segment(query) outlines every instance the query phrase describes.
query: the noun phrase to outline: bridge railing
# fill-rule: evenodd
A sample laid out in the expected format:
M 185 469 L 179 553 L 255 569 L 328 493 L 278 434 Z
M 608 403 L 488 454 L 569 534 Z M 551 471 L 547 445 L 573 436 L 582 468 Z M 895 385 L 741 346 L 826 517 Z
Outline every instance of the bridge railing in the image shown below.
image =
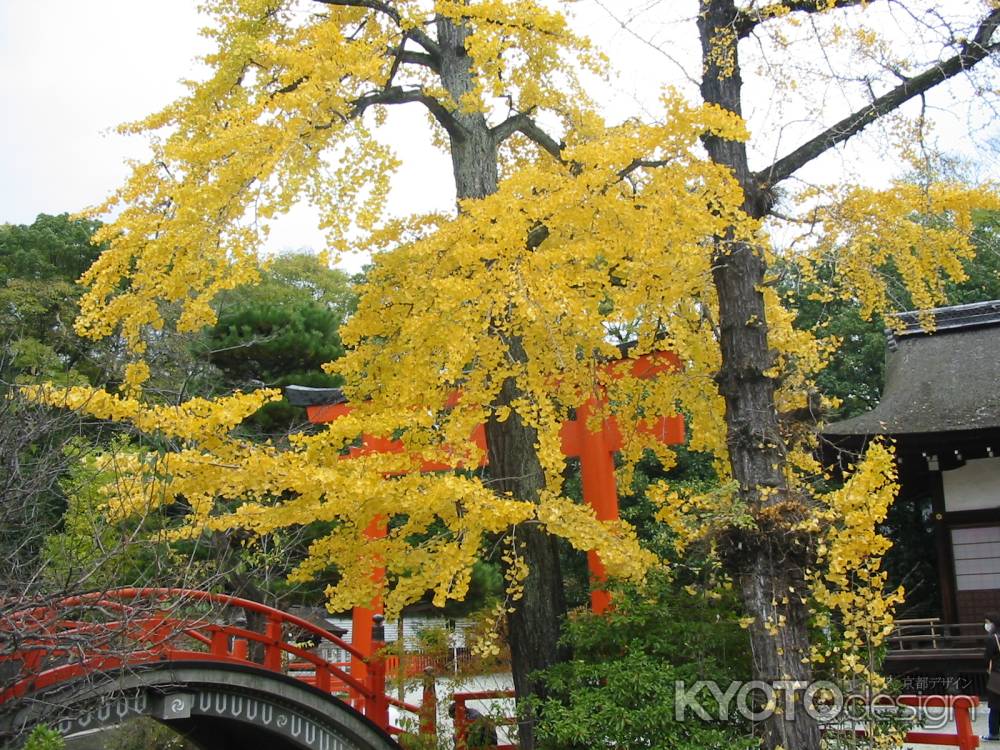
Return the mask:
M 155 588 L 128 588 L 71 597 L 41 607 L 27 608 L 6 617 L 0 625 L 0 639 L 14 645 L 0 660 L 14 676 L 0 694 L 0 704 L 61 684 L 95 674 L 166 660 L 203 660 L 250 664 L 286 674 L 291 664 L 308 664 L 312 671 L 309 683 L 326 692 L 343 695 L 349 703 L 384 729 L 389 729 L 384 660 L 367 656 L 334 634 L 302 618 L 253 601 L 227 595 L 194 590 Z M 358 679 L 340 664 L 328 661 L 313 650 L 325 640 L 368 665 L 364 681 Z
M 454 717 L 455 739 L 456 750 L 467 750 L 469 733 L 473 727 L 474 721 L 469 718 L 469 708 L 466 704 L 471 701 L 492 701 L 501 700 L 509 702 L 514 699 L 515 693 L 511 690 L 492 690 L 488 691 L 464 692 L 456 692 L 452 697 L 455 707 Z M 483 718 L 496 726 L 516 726 L 518 720 L 512 716 L 491 715 Z M 517 744 L 508 743 L 495 745 L 498 750 L 516 750 Z

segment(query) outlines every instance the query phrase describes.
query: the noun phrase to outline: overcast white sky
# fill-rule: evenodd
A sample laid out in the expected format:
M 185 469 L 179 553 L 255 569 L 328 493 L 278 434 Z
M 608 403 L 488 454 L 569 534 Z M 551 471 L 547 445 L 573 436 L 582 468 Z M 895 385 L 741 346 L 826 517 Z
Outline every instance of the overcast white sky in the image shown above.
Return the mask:
M 207 49 L 197 30 L 204 22 L 196 13 L 197 0 L 0 0 L 0 100 L 6 113 L 0 120 L 0 223 L 30 223 L 38 213 L 74 212 L 100 202 L 127 176 L 126 159 L 144 155 L 142 140 L 118 135 L 113 126 L 151 113 L 183 92 L 178 80 L 199 75 L 194 57 Z M 697 61 L 695 51 L 673 46 L 671 26 L 694 4 L 677 0 L 657 4 L 651 0 L 581 0 L 575 6 L 588 32 L 612 51 L 624 70 L 613 91 L 604 92 L 602 102 L 621 113 L 639 113 L 655 99 L 664 82 L 685 83 L 677 65 L 617 26 L 612 15 L 627 16 L 626 6 L 658 8 L 638 23 L 635 30 L 661 44 L 677 61 Z M 446 192 L 428 188 L 428 178 L 447 185 L 447 161 L 425 149 L 413 149 L 404 169 L 393 182 L 393 202 L 399 211 L 433 209 L 451 204 Z M 272 231 L 271 250 L 321 246 L 322 238 L 306 210 L 296 212 Z M 835 155 L 817 168 L 828 172 L 853 159 L 855 171 L 888 174 L 861 150 L 846 157 Z M 423 114 L 415 107 L 404 112 L 400 132 L 418 134 L 426 126 Z M 769 107 L 769 96 L 757 97 L 759 109 Z M 954 122 L 945 128 L 964 128 L 964 123 Z M 792 132 L 789 141 L 802 139 Z
M 101 202 L 129 173 L 125 161 L 146 154 L 141 138 L 120 136 L 114 126 L 146 116 L 184 92 L 180 79 L 199 77 L 195 57 L 209 49 L 197 32 L 206 21 L 196 12 L 197 0 L 140 1 L 131 0 L 0 0 L 0 98 L 6 114 L 0 120 L 0 223 L 31 223 L 39 213 L 75 212 Z M 429 210 L 450 206 L 447 159 L 426 147 L 408 148 L 404 166 L 393 182 L 393 202 L 398 211 Z M 272 250 L 322 247 L 323 240 L 308 209 L 298 209 L 274 228 L 269 242 Z M 418 134 L 428 126 L 419 107 L 409 106 L 393 112 L 398 133 L 413 134 L 415 144 L 425 140 Z M 608 16 L 596 3 L 584 9 L 596 30 L 611 38 L 622 34 L 607 26 Z M 650 80 L 633 72 L 623 76 L 624 109 L 636 105 L 629 93 L 634 87 L 649 87 Z M 427 189 L 436 174 L 446 191 Z M 636 49 L 636 60 L 654 52 Z M 622 43 L 632 45 L 635 40 L 625 34 Z
M 195 3 L 182 0 L 155 3 L 132 0 L 0 0 L 0 99 L 6 114 L 0 120 L 0 222 L 29 223 L 37 214 L 79 210 L 100 200 L 128 174 L 123 159 L 143 154 L 141 142 L 109 132 L 116 124 L 147 114 L 183 92 L 177 80 L 196 71 L 191 61 L 201 47 Z

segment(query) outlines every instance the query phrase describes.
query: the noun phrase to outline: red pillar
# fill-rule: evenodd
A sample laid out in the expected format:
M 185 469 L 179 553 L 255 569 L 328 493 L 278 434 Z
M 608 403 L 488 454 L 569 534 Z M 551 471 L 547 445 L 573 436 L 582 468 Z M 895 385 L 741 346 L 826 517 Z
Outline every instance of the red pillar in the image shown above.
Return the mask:
M 582 407 L 578 408 L 575 426 L 578 436 L 578 454 L 580 459 L 583 494 L 584 501 L 592 507 L 598 520 L 605 521 L 618 520 L 619 514 L 614 459 L 614 437 L 605 433 L 614 426 L 602 415 L 602 405 L 596 398 L 590 398 Z M 610 608 L 611 596 L 604 587 L 607 580 L 606 569 L 597 552 L 592 550 L 587 553 L 591 584 L 591 607 L 593 612 L 600 614 Z M 600 420 L 593 432 L 588 427 L 595 417 Z
M 376 654 L 371 659 L 366 684 L 372 696 L 370 702 L 366 702 L 364 714 L 372 721 L 385 731 L 389 731 L 389 699 L 386 693 L 386 662 L 383 654 Z M 384 647 L 384 621 L 380 614 L 373 618 L 373 629 L 369 631 L 369 635 L 373 654 Z
M 368 668 L 364 658 L 370 658 L 374 652 L 372 632 L 373 628 L 373 619 L 375 614 L 382 614 L 383 608 L 380 596 L 375 596 L 370 607 L 355 607 L 352 614 L 352 644 L 364 657 L 352 656 L 351 665 L 351 676 L 364 683 L 368 676 Z M 364 535 L 367 540 L 374 540 L 384 538 L 387 533 L 386 520 L 381 516 L 374 518 L 366 529 Z M 372 578 L 376 583 L 381 582 L 385 575 L 385 568 L 379 567 L 373 571 Z
M 577 409 L 577 419 L 564 422 L 561 431 L 564 456 L 580 458 L 584 500 L 594 509 L 597 518 L 602 521 L 619 519 L 614 455 L 622 446 L 622 437 L 615 417 L 601 414 L 608 407 L 603 397 L 594 396 Z M 673 352 L 661 351 L 634 358 L 608 363 L 612 377 L 618 377 L 613 369 L 625 363 L 631 377 L 649 379 L 681 369 L 681 362 Z M 641 423 L 635 427 L 668 445 L 684 443 L 684 419 L 678 415 Z M 607 577 L 606 570 L 597 553 L 590 550 L 587 556 L 592 585 L 591 604 L 594 613 L 605 612 L 610 605 L 610 595 L 602 587 Z M 377 600 L 370 608 L 355 609 L 353 620 L 355 645 L 367 655 L 371 654 L 370 634 L 372 613 L 381 611 L 381 604 Z M 362 447 L 350 449 L 350 456 L 382 452 L 399 452 L 404 450 L 403 442 L 365 435 L 362 440 Z M 331 421 L 350 412 L 350 404 L 339 403 L 327 405 L 313 405 L 306 408 L 311 422 L 318 423 Z M 485 465 L 485 430 L 483 425 L 478 425 L 470 439 L 484 451 L 480 466 Z M 385 537 L 384 519 L 376 519 L 366 532 L 371 539 Z M 444 463 L 424 461 L 419 469 L 426 472 L 447 470 L 460 467 Z M 600 423 L 592 433 L 586 424 L 595 414 L 600 416 Z M 366 666 L 352 659 L 352 670 L 363 676 Z M 456 391 L 449 398 L 449 406 L 457 403 L 461 394 Z M 377 573 L 379 581 L 384 575 L 384 570 Z
M 432 667 L 426 667 L 423 676 L 423 689 L 419 715 L 419 734 L 424 736 L 437 737 L 437 697 L 434 671 Z

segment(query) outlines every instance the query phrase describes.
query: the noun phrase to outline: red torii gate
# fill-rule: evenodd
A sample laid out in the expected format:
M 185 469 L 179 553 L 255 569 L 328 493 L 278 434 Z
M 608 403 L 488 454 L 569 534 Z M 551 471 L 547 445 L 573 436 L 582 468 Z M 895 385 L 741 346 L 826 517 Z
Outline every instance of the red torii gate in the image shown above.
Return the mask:
M 584 501 L 594 509 L 597 518 L 603 521 L 618 520 L 619 514 L 614 455 L 623 445 L 622 434 L 615 415 L 607 414 L 593 432 L 587 423 L 606 411 L 607 398 L 602 392 L 590 398 L 576 410 L 576 419 L 564 421 L 560 433 L 563 455 L 580 459 Z M 313 389 L 291 386 L 286 391 L 293 402 L 305 405 L 309 421 L 316 424 L 331 422 L 349 413 L 351 408 L 338 389 Z M 604 367 L 613 377 L 622 377 L 623 370 L 637 379 L 651 379 L 663 373 L 679 371 L 681 362 L 673 352 L 661 351 L 650 354 L 608 362 Z M 683 416 L 675 415 L 638 423 L 637 429 L 653 436 L 666 445 L 683 444 L 685 433 Z M 381 603 L 377 599 L 370 608 L 354 608 L 352 642 L 361 653 L 371 654 L 372 615 L 381 611 Z M 606 570 L 596 551 L 589 551 L 588 566 L 592 582 L 591 606 L 594 613 L 603 613 L 610 605 L 610 594 L 599 585 L 607 579 Z M 405 450 L 402 441 L 363 434 L 361 446 L 350 449 L 349 456 L 386 452 L 401 452 Z M 481 424 L 475 427 L 469 439 L 482 450 L 481 467 L 487 463 L 485 426 Z M 374 518 L 366 530 L 366 536 L 372 539 L 383 538 L 387 532 L 384 518 Z M 446 463 L 426 461 L 421 464 L 421 472 L 447 471 L 456 468 Z M 359 669 L 358 679 L 364 679 L 365 663 L 356 659 L 351 670 Z M 374 573 L 379 580 L 385 574 L 383 569 Z

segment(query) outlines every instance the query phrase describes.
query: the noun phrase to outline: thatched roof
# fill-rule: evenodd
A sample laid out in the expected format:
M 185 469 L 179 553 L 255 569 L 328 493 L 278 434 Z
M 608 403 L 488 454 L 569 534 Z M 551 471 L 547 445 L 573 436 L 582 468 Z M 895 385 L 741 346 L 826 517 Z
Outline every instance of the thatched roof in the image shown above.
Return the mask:
M 829 425 L 824 431 L 826 435 L 896 435 L 977 430 L 1000 427 L 1000 300 L 897 315 L 901 327 L 894 332 L 887 331 L 886 378 L 880 403 L 874 410 L 851 419 Z M 921 324 L 921 316 L 932 315 L 936 323 L 935 333 L 928 333 Z

